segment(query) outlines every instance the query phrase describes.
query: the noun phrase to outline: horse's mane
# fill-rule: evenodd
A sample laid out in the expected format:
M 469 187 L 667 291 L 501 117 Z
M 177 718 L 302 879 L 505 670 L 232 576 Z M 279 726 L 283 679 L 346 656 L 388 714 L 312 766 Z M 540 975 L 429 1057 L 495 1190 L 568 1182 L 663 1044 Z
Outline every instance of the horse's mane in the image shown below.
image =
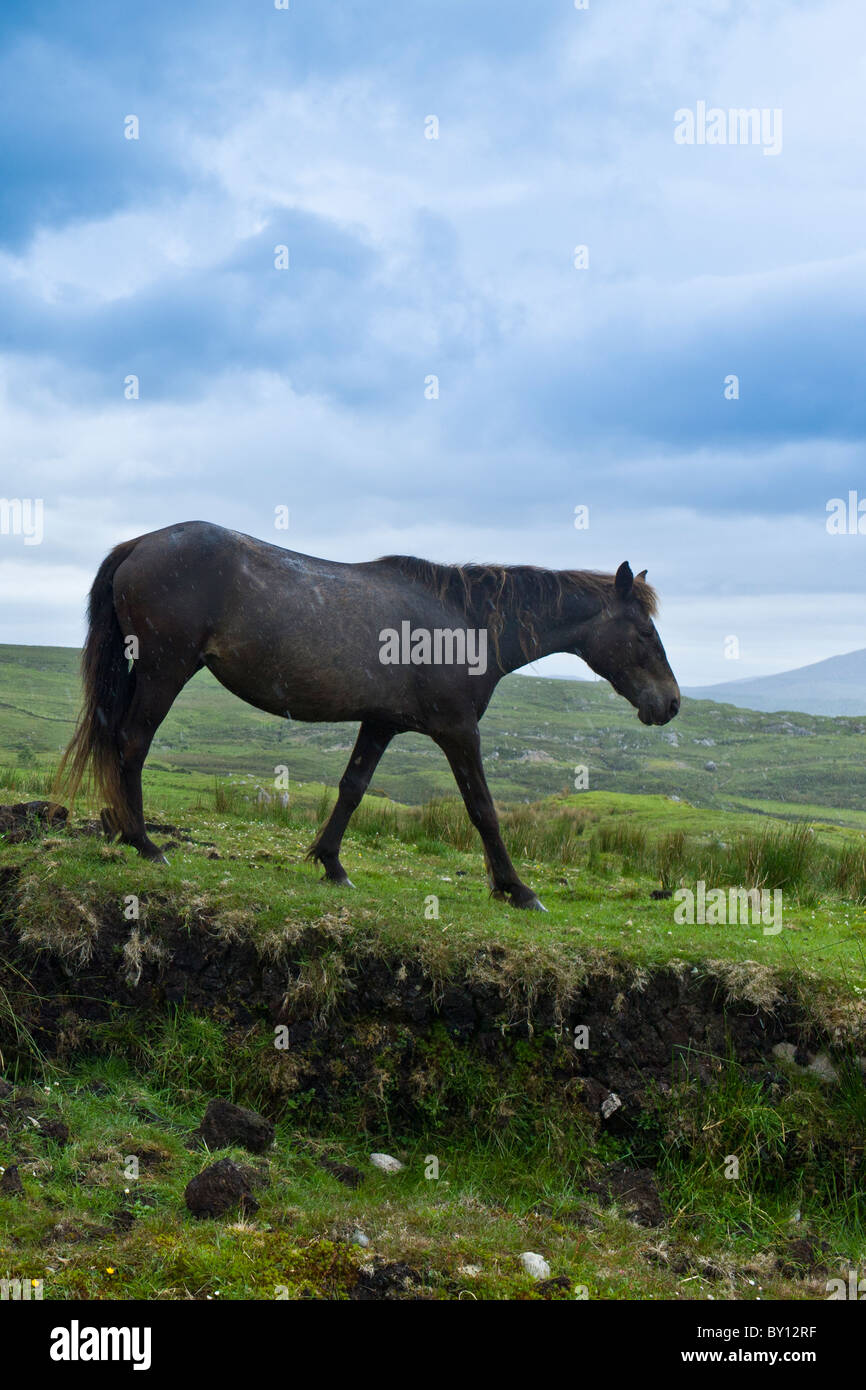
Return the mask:
M 557 571 L 526 565 L 511 566 L 475 564 L 455 565 L 441 564 L 410 556 L 390 555 L 381 558 L 377 563 L 389 565 L 427 588 L 441 600 L 455 602 L 465 612 L 471 602 L 477 603 L 479 596 L 495 612 L 504 604 L 530 617 L 540 609 L 551 607 L 559 613 L 564 598 L 569 595 L 594 598 L 603 604 L 609 602 L 613 594 L 614 576 L 594 571 L 567 570 Z M 657 613 L 658 601 L 655 589 L 639 577 L 634 579 L 633 595 L 647 616 L 652 617 Z

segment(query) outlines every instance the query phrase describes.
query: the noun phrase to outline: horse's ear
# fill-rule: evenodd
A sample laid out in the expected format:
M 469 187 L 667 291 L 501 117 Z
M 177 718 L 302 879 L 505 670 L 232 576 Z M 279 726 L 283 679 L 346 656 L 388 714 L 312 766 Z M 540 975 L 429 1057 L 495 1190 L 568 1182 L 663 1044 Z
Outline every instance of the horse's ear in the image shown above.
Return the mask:
M 618 597 L 622 600 L 627 599 L 631 592 L 633 584 L 633 574 L 627 561 L 621 564 L 616 573 L 615 580 L 615 591 Z
M 637 580 L 646 581 L 647 569 L 642 570 L 636 577 Z

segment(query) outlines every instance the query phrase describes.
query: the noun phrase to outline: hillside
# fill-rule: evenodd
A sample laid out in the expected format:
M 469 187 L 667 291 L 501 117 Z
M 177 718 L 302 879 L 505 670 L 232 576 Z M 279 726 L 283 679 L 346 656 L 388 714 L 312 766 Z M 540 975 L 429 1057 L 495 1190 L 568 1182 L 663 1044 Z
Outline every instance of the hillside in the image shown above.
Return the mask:
M 866 719 L 830 718 L 806 714 L 783 717 L 700 700 L 686 700 L 679 718 L 664 728 L 642 726 L 633 710 L 605 684 L 515 676 L 503 680 L 482 723 L 485 761 L 492 789 L 499 801 L 531 800 L 573 789 L 576 767 L 588 768 L 589 790 L 665 794 L 702 806 L 782 812 L 796 805 L 812 816 L 823 807 L 849 811 L 848 820 L 866 825 Z M 271 778 L 276 765 L 288 765 L 291 782 L 338 782 L 353 743 L 355 726 L 287 724 L 258 712 L 230 695 L 205 671 L 190 682 L 157 735 L 147 767 L 176 773 Z M 23 767 L 54 762 L 71 734 L 78 701 L 78 652 L 71 648 L 0 646 L 0 762 Z M 395 740 L 379 768 L 372 790 L 415 805 L 435 794 L 456 794 L 445 758 L 429 739 L 409 734 Z
M 803 711 L 818 715 L 858 717 L 866 714 L 866 648 L 781 673 L 683 690 L 685 695 L 697 699 L 717 701 L 764 712 Z

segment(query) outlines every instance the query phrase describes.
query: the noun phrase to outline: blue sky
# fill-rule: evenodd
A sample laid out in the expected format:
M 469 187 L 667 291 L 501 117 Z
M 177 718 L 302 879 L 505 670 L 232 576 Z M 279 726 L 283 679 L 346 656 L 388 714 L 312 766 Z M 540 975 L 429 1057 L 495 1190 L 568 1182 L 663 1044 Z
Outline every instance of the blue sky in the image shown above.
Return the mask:
M 866 291 L 863 88 L 866 15 L 861 0 L 676 0 L 648 8 L 627 0 L 536 0 L 292 2 L 287 12 L 267 0 L 23 5 L 6 0 L 0 20 L 0 408 L 2 497 L 45 499 L 42 544 L 0 534 L 0 641 L 79 643 L 86 591 L 103 551 L 120 538 L 201 516 L 300 550 L 350 560 L 401 550 L 443 560 L 493 560 L 612 570 L 626 557 L 661 589 L 661 631 L 680 681 L 695 684 L 784 669 L 864 645 L 865 536 L 828 536 L 826 502 L 866 486 L 863 328 Z M 782 150 L 674 142 L 675 111 L 707 106 L 782 111 Z M 538 670 L 579 674 L 577 661 L 556 657 Z M 290 532 L 274 531 L 274 508 L 290 507 Z M 577 504 L 590 506 L 589 530 L 572 526 Z M 274 268 L 275 246 L 289 247 L 289 270 Z M 739 376 L 739 400 L 724 399 L 727 375 Z M 140 399 L 124 399 L 125 378 L 139 377 Z M 574 268 L 575 246 L 589 246 L 589 268 Z M 739 637 L 740 660 L 725 659 L 728 636 Z M 139 139 L 124 138 L 127 116 L 138 116 Z M 424 398 L 428 376 L 439 377 L 439 399 Z M 424 138 L 428 116 L 438 117 L 439 139 Z

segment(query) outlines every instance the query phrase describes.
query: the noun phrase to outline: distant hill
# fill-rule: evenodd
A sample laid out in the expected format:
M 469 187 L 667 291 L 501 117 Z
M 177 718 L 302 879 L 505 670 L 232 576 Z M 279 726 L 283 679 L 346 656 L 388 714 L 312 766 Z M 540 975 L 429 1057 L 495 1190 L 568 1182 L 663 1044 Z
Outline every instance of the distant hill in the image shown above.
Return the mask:
M 763 713 L 702 699 L 687 699 L 679 716 L 664 728 L 642 726 L 634 710 L 605 683 L 511 675 L 500 684 L 481 726 L 486 767 L 493 795 L 501 801 L 534 799 L 573 789 L 578 767 L 587 767 L 589 790 L 663 794 L 705 806 L 805 813 L 808 806 L 842 809 L 866 823 L 866 719 Z M 288 723 L 252 709 L 222 688 L 208 671 L 201 671 L 183 691 L 155 738 L 147 766 L 183 774 L 268 778 L 278 763 L 288 765 L 291 782 L 339 782 L 355 737 L 355 726 Z M 79 698 L 79 651 L 69 648 L 0 645 L 0 764 L 24 769 L 55 761 L 71 735 Z M 434 794 L 456 795 L 453 778 L 441 751 L 420 735 L 401 735 L 390 746 L 374 778 L 373 788 L 398 800 L 417 803 Z
M 801 711 L 817 715 L 857 717 L 866 715 L 866 648 L 779 674 L 685 689 L 684 694 L 695 699 L 706 699 L 764 712 Z

